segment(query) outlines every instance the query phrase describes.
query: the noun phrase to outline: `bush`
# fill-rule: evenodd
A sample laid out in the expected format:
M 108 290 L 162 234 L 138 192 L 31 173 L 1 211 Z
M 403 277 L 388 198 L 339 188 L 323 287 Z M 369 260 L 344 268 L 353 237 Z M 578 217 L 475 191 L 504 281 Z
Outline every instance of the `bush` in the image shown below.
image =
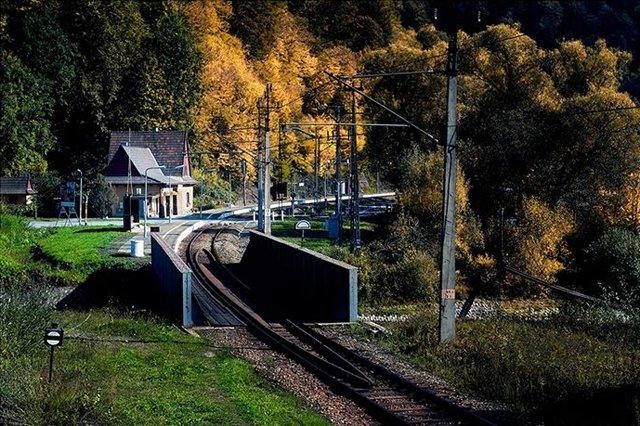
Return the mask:
M 619 228 L 610 228 L 588 246 L 585 252 L 584 276 L 594 291 L 615 302 L 634 307 L 640 307 L 640 235 L 634 232 Z
M 32 204 L 28 206 L 25 205 L 7 204 L 0 202 L 0 214 L 5 215 L 10 215 L 24 217 L 29 216 L 33 216 L 34 212 L 34 205 Z
M 586 401 L 592 394 L 609 389 L 618 389 L 623 386 L 637 386 L 640 382 L 640 368 L 636 360 L 639 353 L 637 347 L 631 344 L 622 344 L 618 341 L 604 341 L 590 333 L 566 328 L 566 324 L 553 321 L 536 323 L 504 320 L 464 321 L 458 323 L 455 341 L 447 345 L 439 345 L 437 339 L 437 316 L 425 312 L 391 326 L 392 333 L 387 341 L 397 352 L 410 357 L 427 370 L 439 375 L 455 384 L 486 397 L 503 401 L 523 410 L 547 409 L 557 403 L 578 397 Z
M 97 217 L 104 218 L 112 215 L 112 207 L 116 200 L 116 196 L 115 191 L 111 185 L 109 184 L 104 175 L 98 174 L 93 181 L 88 182 L 87 189 L 87 194 L 90 194 L 90 202 L 89 204 L 92 210 Z
M 428 246 L 428 240 L 418 222 L 410 216 L 405 214 L 400 214 L 387 230 L 388 236 L 372 243 L 356 254 L 350 253 L 345 247 L 334 247 L 326 254 L 332 257 L 358 267 L 359 298 L 367 304 L 382 304 L 400 302 L 435 300 L 439 273 L 436 258 L 429 253 Z
M 392 264 L 384 265 L 377 273 L 375 284 L 371 289 L 369 296 L 371 301 L 382 302 L 434 301 L 436 297 L 436 288 L 438 284 L 438 267 L 435 259 L 424 251 L 414 248 L 406 251 L 398 261 Z
M 35 201 L 37 204 L 39 215 L 46 216 L 57 217 L 59 212 L 57 206 L 56 198 L 60 197 L 60 186 L 63 184 L 63 180 L 59 173 L 54 171 L 49 171 L 34 179 L 34 187 L 38 192 Z

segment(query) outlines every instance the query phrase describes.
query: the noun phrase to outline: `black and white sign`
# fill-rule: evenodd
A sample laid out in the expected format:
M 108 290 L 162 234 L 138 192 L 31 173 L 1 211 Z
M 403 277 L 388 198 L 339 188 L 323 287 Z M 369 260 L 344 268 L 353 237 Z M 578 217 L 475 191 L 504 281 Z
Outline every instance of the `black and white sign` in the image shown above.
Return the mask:
M 301 220 L 297 222 L 295 226 L 295 229 L 300 230 L 306 230 L 311 229 L 311 226 L 309 221 L 305 220 Z
M 64 336 L 64 332 L 62 328 L 58 327 L 50 327 L 45 329 L 45 342 L 48 346 L 55 347 L 61 345 Z

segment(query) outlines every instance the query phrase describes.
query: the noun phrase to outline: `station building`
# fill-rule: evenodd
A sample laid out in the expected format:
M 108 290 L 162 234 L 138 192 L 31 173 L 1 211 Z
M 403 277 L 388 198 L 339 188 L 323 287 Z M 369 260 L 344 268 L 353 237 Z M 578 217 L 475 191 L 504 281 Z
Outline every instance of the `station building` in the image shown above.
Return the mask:
M 193 208 L 193 187 L 198 182 L 190 176 L 191 170 L 187 133 L 182 131 L 111 131 L 108 164 L 105 173 L 106 179 L 115 191 L 116 201 L 112 208 L 115 216 L 124 216 L 126 209 L 125 200 L 135 200 L 132 215 L 143 217 L 144 213 L 144 201 L 145 171 L 147 175 L 147 193 L 148 217 L 157 217 L 161 218 L 190 213 Z M 166 166 L 158 170 L 159 166 Z
M 23 206 L 27 206 L 31 204 L 35 195 L 38 193 L 33 187 L 30 177 L 0 177 L 0 202 L 8 204 Z

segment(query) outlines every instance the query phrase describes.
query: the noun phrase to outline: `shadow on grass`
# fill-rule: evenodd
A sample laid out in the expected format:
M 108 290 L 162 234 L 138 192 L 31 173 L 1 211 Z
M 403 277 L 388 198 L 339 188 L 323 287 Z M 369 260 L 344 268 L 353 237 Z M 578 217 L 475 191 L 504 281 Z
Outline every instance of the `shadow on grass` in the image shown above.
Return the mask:
M 166 314 L 162 308 L 166 305 L 159 289 L 160 287 L 149 265 L 135 269 L 130 269 L 119 267 L 110 267 L 101 269 L 94 272 L 82 283 L 56 305 L 56 309 L 60 310 L 69 309 L 80 311 L 108 307 L 124 312 L 133 309 L 147 309 L 164 316 Z
M 118 253 L 114 253 L 110 254 L 111 257 L 118 258 L 129 258 L 133 259 L 130 253 L 124 252 L 116 252 Z
M 114 232 L 121 231 L 124 233 L 122 226 L 114 225 L 110 226 L 106 226 L 102 227 L 96 226 L 85 227 L 80 229 L 75 232 L 79 233 L 93 233 Z
M 589 395 L 582 394 L 565 398 L 558 402 L 551 404 L 544 409 L 543 414 L 545 424 L 554 425 L 570 425 L 574 424 L 589 425 L 635 425 L 640 424 L 640 388 L 632 386 L 623 386 L 595 391 Z
M 39 245 L 35 245 L 35 246 L 31 248 L 31 255 L 34 260 L 45 263 L 52 266 L 67 270 L 71 269 L 71 264 L 65 261 L 62 261 L 51 255 L 43 251 L 43 250 Z

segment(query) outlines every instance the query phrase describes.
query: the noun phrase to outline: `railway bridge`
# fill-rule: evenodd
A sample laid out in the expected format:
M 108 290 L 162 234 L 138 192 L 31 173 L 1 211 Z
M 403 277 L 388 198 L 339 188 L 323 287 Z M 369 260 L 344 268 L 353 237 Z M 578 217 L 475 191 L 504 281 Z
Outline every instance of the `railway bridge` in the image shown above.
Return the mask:
M 204 221 L 184 222 L 168 233 L 153 233 L 151 237 L 152 264 L 167 300 L 170 313 L 186 327 L 198 324 L 244 327 L 266 344 L 279 351 L 327 384 L 334 392 L 350 399 L 362 407 L 377 421 L 386 424 L 494 424 L 470 409 L 459 406 L 388 368 L 328 338 L 316 324 L 322 323 L 349 322 L 357 320 L 357 268 L 253 230 L 247 221 L 236 221 L 231 213 L 213 223 Z

